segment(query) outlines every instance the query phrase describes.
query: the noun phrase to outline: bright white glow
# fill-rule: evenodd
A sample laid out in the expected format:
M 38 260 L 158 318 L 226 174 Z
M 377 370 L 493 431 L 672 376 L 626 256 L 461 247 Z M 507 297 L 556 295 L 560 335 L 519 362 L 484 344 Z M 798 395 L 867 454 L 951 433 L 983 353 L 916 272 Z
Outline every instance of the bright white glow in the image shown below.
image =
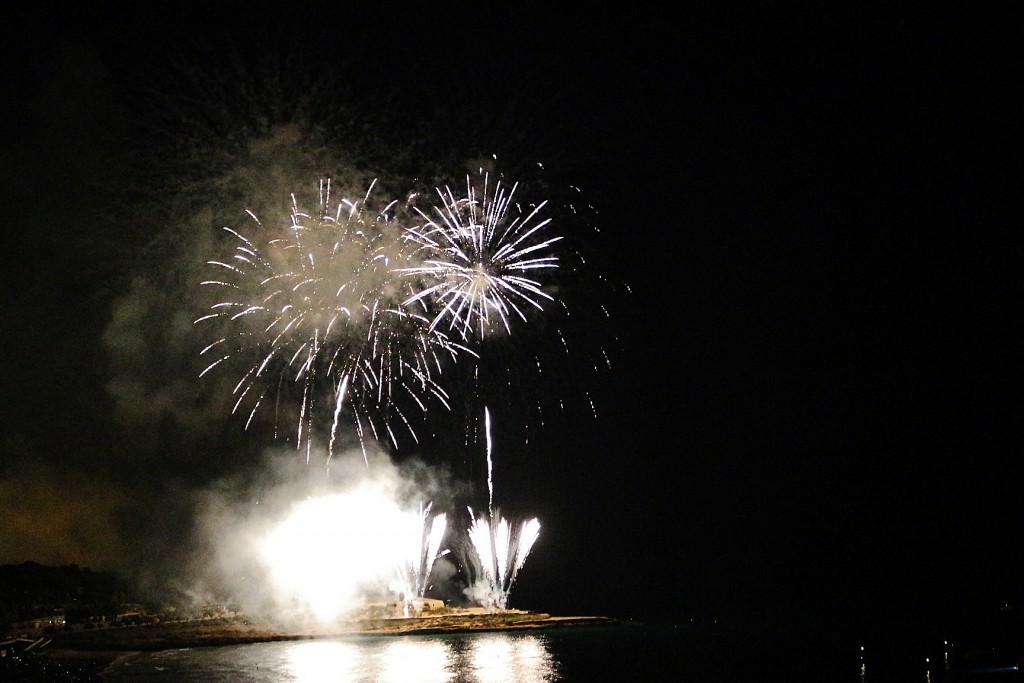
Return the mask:
M 433 521 L 430 534 L 425 533 L 424 526 L 429 506 L 418 513 L 404 511 L 381 486 L 365 484 L 356 490 L 306 499 L 294 507 L 288 517 L 267 535 L 261 547 L 262 555 L 283 602 L 313 616 L 321 622 L 328 622 L 361 605 L 367 595 L 403 592 L 411 599 L 424 585 L 443 533 L 443 522 Z M 415 573 L 409 569 L 410 562 L 414 562 Z

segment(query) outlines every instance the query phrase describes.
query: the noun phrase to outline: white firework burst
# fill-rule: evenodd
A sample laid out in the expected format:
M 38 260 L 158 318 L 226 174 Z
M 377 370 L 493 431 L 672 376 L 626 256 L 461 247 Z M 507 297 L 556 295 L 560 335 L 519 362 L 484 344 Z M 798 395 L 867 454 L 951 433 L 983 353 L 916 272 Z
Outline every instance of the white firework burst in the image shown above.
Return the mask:
M 394 215 L 397 201 L 372 211 L 367 208 L 373 186 L 360 201 L 342 199 L 332 210 L 330 182 L 321 182 L 317 210 L 311 213 L 302 210 L 293 194 L 290 217 L 281 235 L 250 212 L 258 233 L 270 232 L 271 238 L 260 241 L 225 227 L 238 241 L 230 259 L 210 262 L 222 275 L 201 284 L 223 289 L 228 295 L 213 305 L 210 313 L 196 321 L 221 320 L 228 331 L 201 352 L 215 357 L 200 374 L 205 374 L 232 356 L 246 353 L 252 362 L 235 387 L 235 411 L 250 405 L 247 427 L 275 384 L 281 389 L 287 381 L 301 395 L 296 442 L 309 448 L 315 412 L 324 413 L 325 407 L 318 404 L 323 384 L 329 385 L 330 447 L 334 441 L 343 408 L 351 411 L 361 443 L 370 433 L 376 441 L 385 436 L 397 445 L 392 423 L 397 419 L 415 437 L 414 426 L 397 401 L 400 394 L 424 411 L 429 395 L 447 405 L 447 395 L 435 379 L 445 357 L 453 357 L 463 350 L 413 307 L 402 304 L 413 297 L 412 279 L 397 274 L 410 267 L 411 250 Z
M 555 300 L 539 278 L 542 273 L 558 267 L 558 258 L 551 249 L 562 237 L 546 233 L 552 219 L 540 219 L 546 203 L 540 203 L 527 212 L 512 200 L 518 185 L 507 187 L 498 180 L 491 189 L 489 173 L 475 179 L 467 176 L 466 196 L 459 196 L 448 187 L 436 190 L 441 203 L 433 208 L 433 217 L 416 209 L 425 222 L 406 230 L 406 238 L 415 245 L 418 264 L 400 269 L 404 274 L 421 278 L 423 286 L 403 301 L 403 305 L 422 304 L 431 312 L 430 329 L 444 329 L 457 334 L 463 341 L 486 336 L 500 329 L 511 334 L 514 317 L 526 322 L 529 310 L 543 310 L 545 304 Z

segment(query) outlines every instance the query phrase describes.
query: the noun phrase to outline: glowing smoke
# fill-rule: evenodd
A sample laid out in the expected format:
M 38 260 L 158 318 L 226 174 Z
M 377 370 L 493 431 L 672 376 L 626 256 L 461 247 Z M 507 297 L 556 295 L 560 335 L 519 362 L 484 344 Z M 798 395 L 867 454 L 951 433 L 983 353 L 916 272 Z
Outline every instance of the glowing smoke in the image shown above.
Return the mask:
M 458 593 L 455 585 L 449 585 L 447 571 L 434 571 L 447 527 L 447 516 L 422 500 L 432 499 L 449 506 L 448 495 L 465 495 L 460 484 L 445 477 L 443 469 L 409 461 L 396 466 L 379 450 L 370 450 L 370 468 L 365 467 L 361 451 L 355 450 L 336 455 L 333 477 L 326 477 L 320 468 L 310 468 L 284 451 L 268 457 L 255 480 L 227 479 L 207 492 L 200 510 L 197 546 L 206 546 L 218 571 L 208 579 L 218 593 L 231 595 L 246 611 L 278 621 L 304 623 L 311 619 L 327 625 L 372 601 L 396 602 L 425 596 L 433 588 L 443 595 Z
M 539 534 L 540 524 L 535 518 L 516 524 L 497 514 L 476 517 L 468 530 L 450 528 L 448 509 L 456 500 L 473 494 L 468 484 L 448 478 L 443 468 L 408 460 L 397 466 L 381 451 L 372 449 L 368 468 L 359 449 L 337 455 L 331 477 L 291 456 L 286 449 L 269 458 L 245 479 L 227 479 L 207 492 L 200 507 L 200 532 L 196 547 L 206 547 L 219 570 L 207 585 L 189 586 L 189 592 L 227 595 L 249 613 L 283 623 L 327 625 L 354 615 L 371 602 L 404 603 L 406 609 L 415 598 L 440 597 L 451 605 L 478 604 L 492 610 L 506 610 L 510 592 Z M 465 563 L 461 572 L 444 556 L 455 549 Z

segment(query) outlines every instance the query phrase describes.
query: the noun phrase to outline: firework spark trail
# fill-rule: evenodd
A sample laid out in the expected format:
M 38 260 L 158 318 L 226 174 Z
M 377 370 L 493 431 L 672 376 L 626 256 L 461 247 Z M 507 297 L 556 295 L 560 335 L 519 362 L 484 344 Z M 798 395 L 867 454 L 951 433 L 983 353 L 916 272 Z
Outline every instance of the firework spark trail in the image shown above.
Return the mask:
M 480 191 L 468 175 L 466 197 L 459 197 L 449 188 L 437 191 L 441 204 L 433 208 L 437 221 L 416 208 L 425 223 L 407 230 L 407 238 L 417 245 L 422 264 L 400 269 L 405 274 L 424 276 L 429 285 L 403 301 L 405 305 L 422 301 L 432 312 L 431 329 L 444 325 L 466 341 L 475 335 L 482 338 L 497 328 L 492 316 L 497 316 L 506 332 L 511 333 L 512 314 L 526 322 L 528 307 L 543 311 L 545 301 L 552 302 L 555 298 L 544 290 L 542 283 L 527 274 L 558 267 L 558 257 L 549 251 L 562 237 L 544 235 L 552 219 L 535 222 L 547 202 L 539 204 L 528 214 L 510 211 L 517 183 L 507 190 L 500 181 L 489 191 L 489 175 L 484 173 Z
M 211 313 L 195 321 L 219 320 L 233 330 L 202 351 L 224 351 L 203 370 L 201 376 L 236 354 L 253 354 L 257 360 L 235 386 L 235 412 L 253 395 L 248 427 L 265 397 L 267 376 L 276 372 L 302 387 L 296 438 L 298 447 L 308 446 L 317 411 L 318 381 L 330 382 L 333 404 L 329 460 L 343 403 L 347 397 L 361 442 L 368 432 L 378 441 L 384 437 L 398 445 L 392 424 L 397 421 L 415 437 L 413 425 L 396 400 L 402 395 L 426 411 L 426 397 L 434 397 L 447 407 L 447 394 L 436 380 L 445 359 L 469 351 L 432 325 L 416 303 L 415 277 L 403 273 L 413 262 L 411 244 L 394 216 L 396 201 L 375 212 L 367 209 L 373 184 L 361 201 L 341 200 L 332 212 L 330 181 L 320 183 L 319 205 L 315 213 L 304 212 L 293 194 L 290 221 L 283 234 L 259 243 L 230 228 L 224 228 L 238 241 L 231 259 L 208 262 L 224 274 L 201 284 L 226 290 L 229 296 L 211 307 Z M 249 211 L 258 235 L 268 232 L 261 221 Z
M 396 567 L 396 579 L 393 589 L 404 603 L 405 616 L 409 616 L 410 602 L 415 598 L 421 598 L 425 596 L 427 585 L 434 562 L 439 556 L 449 551 L 440 552 L 440 547 L 446 530 L 447 516 L 444 512 L 431 516 L 432 503 L 421 507 L 415 523 L 409 523 L 408 538 L 404 539 L 404 555 Z

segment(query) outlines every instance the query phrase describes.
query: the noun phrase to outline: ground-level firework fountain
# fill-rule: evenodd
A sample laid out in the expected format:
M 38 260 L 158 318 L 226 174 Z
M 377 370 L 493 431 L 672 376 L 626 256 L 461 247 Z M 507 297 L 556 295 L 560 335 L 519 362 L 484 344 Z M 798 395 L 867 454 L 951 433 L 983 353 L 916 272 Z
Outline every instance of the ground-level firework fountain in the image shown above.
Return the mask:
M 468 532 L 469 539 L 477 561 L 474 568 L 475 580 L 466 593 L 490 611 L 507 610 L 509 593 L 517 575 L 539 535 L 540 525 L 536 518 L 527 519 L 517 527 L 499 515 L 474 517 Z M 471 518 L 474 512 L 470 509 Z
M 450 514 L 435 509 L 433 503 L 421 503 L 411 511 L 407 501 L 425 497 L 423 490 L 410 491 L 411 481 L 395 475 L 383 476 L 389 469 L 382 467 L 363 481 L 324 492 L 320 483 L 304 497 L 270 513 L 269 526 L 256 520 L 232 527 L 244 553 L 244 539 L 253 537 L 259 556 L 254 558 L 265 571 L 268 582 L 262 597 L 263 608 L 298 622 L 314 621 L 324 626 L 353 618 L 419 616 L 424 610 L 435 613 L 474 604 L 490 614 L 509 610 L 509 593 L 540 533 L 540 522 L 535 518 L 515 522 L 496 512 L 492 506 L 481 516 L 468 507 L 471 523 L 468 527 L 449 529 Z M 351 453 L 346 466 L 359 473 L 364 471 L 357 453 Z M 436 561 L 451 553 L 452 561 L 439 566 Z M 244 530 L 254 523 L 264 530 L 254 533 Z M 250 573 L 244 562 L 234 561 L 239 570 Z M 446 495 L 436 488 L 431 495 Z
M 410 616 L 410 603 L 417 598 L 424 598 L 434 561 L 441 553 L 440 548 L 446 529 L 447 514 L 442 513 L 431 516 L 431 503 L 421 507 L 419 515 L 421 522 L 419 526 L 409 524 L 409 538 L 399 540 L 408 553 L 396 567 L 396 580 L 395 585 L 403 606 L 404 616 Z
M 447 528 L 447 513 L 432 513 L 432 505 L 421 505 L 418 513 L 404 511 L 383 493 L 368 486 L 348 493 L 319 496 L 300 502 L 261 542 L 261 557 L 282 605 L 314 617 L 318 622 L 329 623 L 361 609 L 368 602 L 382 597 L 396 605 L 402 616 L 412 616 L 428 593 L 434 561 L 450 551 L 441 547 Z M 517 575 L 539 535 L 540 525 L 536 517 L 515 525 L 499 514 L 475 517 L 466 533 L 470 552 L 466 556 L 469 586 L 463 591 L 467 598 L 490 612 L 508 610 L 508 596 Z
M 472 521 L 467 533 L 472 551 L 467 559 L 472 563 L 471 574 L 471 584 L 467 591 L 468 596 L 490 610 L 505 610 L 508 606 L 508 596 L 517 575 L 539 535 L 541 523 L 535 518 L 528 519 L 515 528 L 511 522 L 495 512 L 493 502 L 493 467 L 490 412 L 485 406 L 484 413 L 488 475 L 488 515 L 477 517 L 469 507 L 470 517 Z

